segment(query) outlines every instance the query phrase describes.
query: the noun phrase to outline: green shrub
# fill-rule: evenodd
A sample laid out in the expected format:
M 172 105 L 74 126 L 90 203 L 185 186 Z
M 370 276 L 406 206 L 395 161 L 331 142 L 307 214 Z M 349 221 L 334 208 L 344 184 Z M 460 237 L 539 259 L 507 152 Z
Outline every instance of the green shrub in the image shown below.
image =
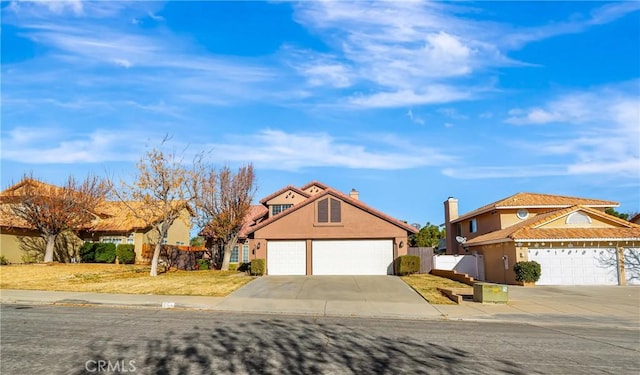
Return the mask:
M 116 248 L 115 244 L 111 243 L 97 243 L 95 249 L 95 263 L 114 263 L 116 256 Z
M 201 270 L 207 270 L 210 268 L 209 265 L 209 260 L 207 259 L 198 259 L 197 261 L 198 269 Z
M 238 264 L 236 263 L 230 263 L 229 266 L 228 270 L 231 271 L 237 271 L 238 267 Z
M 119 244 L 116 248 L 116 256 L 120 264 L 131 264 L 135 263 L 135 245 L 131 244 Z
M 401 255 L 396 260 L 396 275 L 407 275 L 419 272 L 420 268 L 420 257 L 413 255 Z
M 251 274 L 254 275 L 264 275 L 265 273 L 266 267 L 266 263 L 265 259 L 255 259 L 251 261 Z
M 95 257 L 96 243 L 86 242 L 80 247 L 79 252 L 79 253 L 81 260 L 81 262 L 86 263 L 91 263 L 95 262 Z
M 251 268 L 251 264 L 250 262 L 246 262 L 244 263 L 240 263 L 237 270 L 240 272 L 245 272 L 249 271 L 250 273 Z
M 3 255 L 0 255 L 0 265 L 8 265 L 9 263 L 8 259 Z
M 526 262 L 519 262 L 515 263 L 513 269 L 516 275 L 516 280 L 520 282 L 537 282 L 541 275 L 541 267 L 539 263 L 535 261 L 530 261 Z

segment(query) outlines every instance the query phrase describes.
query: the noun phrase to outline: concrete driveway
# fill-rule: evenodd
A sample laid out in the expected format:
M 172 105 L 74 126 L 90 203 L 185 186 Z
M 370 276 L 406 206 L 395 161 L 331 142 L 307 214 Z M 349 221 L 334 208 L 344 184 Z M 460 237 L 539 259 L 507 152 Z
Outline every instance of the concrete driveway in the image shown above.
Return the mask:
M 440 313 L 400 279 L 394 276 L 264 276 L 258 278 L 226 297 L 216 308 L 223 311 L 236 311 L 258 313 L 304 314 L 320 316 L 349 316 L 420 319 L 439 317 Z
M 257 279 L 236 291 L 230 296 L 242 298 L 279 299 L 300 300 L 320 300 L 378 302 L 426 303 L 423 298 L 399 278 L 394 276 L 264 276 Z

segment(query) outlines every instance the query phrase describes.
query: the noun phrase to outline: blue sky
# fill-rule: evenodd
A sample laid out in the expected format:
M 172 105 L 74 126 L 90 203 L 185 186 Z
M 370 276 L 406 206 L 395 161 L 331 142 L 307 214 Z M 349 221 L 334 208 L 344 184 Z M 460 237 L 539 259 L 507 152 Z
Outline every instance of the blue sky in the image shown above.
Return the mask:
M 423 2 L 419 1 L 191 2 L 2 1 L 2 60 L 1 177 L 3 189 L 28 172 L 50 183 L 62 183 L 70 173 L 79 178 L 91 173 L 129 180 L 141 155 L 170 134 L 169 148 L 191 154 L 205 149 L 212 164 L 237 166 L 252 161 L 258 172 L 258 200 L 283 186 L 319 180 L 344 192 L 358 188 L 362 201 L 409 223 L 443 223 L 442 202 L 452 195 L 459 199 L 461 213 L 521 191 L 590 197 L 619 201 L 621 212 L 640 212 L 640 2 Z

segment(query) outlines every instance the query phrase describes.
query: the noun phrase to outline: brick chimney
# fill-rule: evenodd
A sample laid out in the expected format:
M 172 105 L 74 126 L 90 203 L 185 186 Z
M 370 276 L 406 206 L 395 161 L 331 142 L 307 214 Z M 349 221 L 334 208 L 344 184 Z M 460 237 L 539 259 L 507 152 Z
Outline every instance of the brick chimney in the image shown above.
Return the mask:
M 446 232 L 446 247 L 447 245 L 446 254 L 458 254 L 458 244 L 455 238 L 457 235 L 457 230 L 451 221 L 459 217 L 458 210 L 458 200 L 450 196 L 444 203 L 445 226 Z
M 359 193 L 356 189 L 352 189 L 349 194 L 349 195 L 352 199 L 359 200 Z

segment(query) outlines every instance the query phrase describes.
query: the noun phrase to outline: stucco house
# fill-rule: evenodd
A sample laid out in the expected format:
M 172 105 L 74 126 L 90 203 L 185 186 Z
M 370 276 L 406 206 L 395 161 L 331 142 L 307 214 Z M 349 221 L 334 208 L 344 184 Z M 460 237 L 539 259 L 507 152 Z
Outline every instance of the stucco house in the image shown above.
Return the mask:
M 393 263 L 396 258 L 407 253 L 408 235 L 417 231 L 414 227 L 378 211 L 359 200 L 359 193 L 353 190 L 347 195 L 317 181 L 313 181 L 301 187 L 287 186 L 260 200 L 259 205 L 252 206 L 240 235 L 239 245 L 232 254 L 232 262 L 247 262 L 258 258 L 266 259 L 267 275 L 385 275 L 394 273 Z
M 95 219 L 90 225 L 76 233 L 67 233 L 65 246 L 73 245 L 76 250 L 84 241 L 97 242 L 110 242 L 116 244 L 135 244 L 136 262 L 143 263 L 147 261 L 144 250 L 147 245 L 154 244 L 158 241 L 157 236 L 150 223 L 154 222 L 153 217 L 147 217 L 143 219 L 132 214 L 131 208 L 135 209 L 139 204 L 134 202 L 104 201 L 91 212 L 95 215 Z M 0 253 L 11 263 L 22 263 L 26 251 L 25 244 L 39 238 L 40 234 L 27 223 L 14 215 L 9 206 L 14 201 L 9 197 L 17 195 L 24 184 L 31 184 L 45 191 L 54 192 L 58 187 L 35 180 L 28 179 L 12 186 L 0 193 Z M 188 245 L 190 240 L 191 218 L 192 212 L 188 206 L 180 207 L 181 217 L 172 225 L 166 238 L 161 241 L 165 244 L 174 245 Z
M 542 275 L 537 285 L 610 285 L 640 283 L 640 270 L 631 262 L 631 258 L 637 258 L 640 250 L 640 226 L 605 213 L 606 208 L 620 206 L 617 202 L 603 200 L 534 193 L 519 193 L 479 208 L 463 215 L 458 215 L 458 200 L 451 197 L 444 202 L 445 222 L 447 237 L 446 254 L 469 254 L 482 258 L 483 274 L 485 281 L 500 283 L 517 284 L 513 270 L 514 263 L 521 261 L 536 261 L 541 264 Z M 624 267 L 626 258 L 628 267 Z

